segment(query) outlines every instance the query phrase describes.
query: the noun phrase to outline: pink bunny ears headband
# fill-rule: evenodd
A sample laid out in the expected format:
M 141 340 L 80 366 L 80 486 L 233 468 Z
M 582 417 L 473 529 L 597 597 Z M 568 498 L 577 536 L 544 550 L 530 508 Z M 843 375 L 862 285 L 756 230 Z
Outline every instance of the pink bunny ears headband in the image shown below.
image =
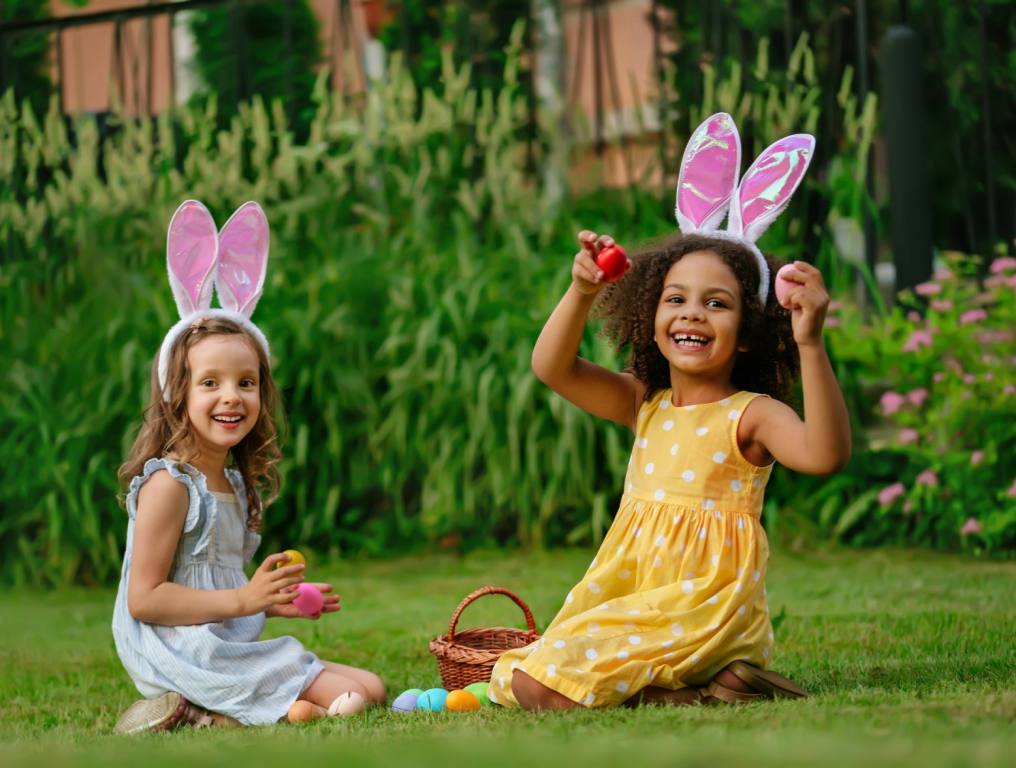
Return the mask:
M 738 183 L 741 155 L 740 138 L 732 117 L 725 113 L 716 113 L 705 120 L 691 136 L 684 151 L 676 193 L 676 219 L 683 234 L 693 233 L 733 240 L 747 246 L 756 257 L 760 274 L 759 297 L 764 308 L 768 297 L 769 271 L 765 260 L 755 242 L 780 214 L 801 182 L 813 155 L 815 138 L 808 134 L 794 134 L 778 140 L 763 151 Z M 726 231 L 717 229 L 729 206 L 729 214 Z
M 171 220 L 167 236 L 167 267 L 170 286 L 181 318 L 168 332 L 161 345 L 158 363 L 159 384 L 165 401 L 169 400 L 167 381 L 169 355 L 175 340 L 196 322 L 207 317 L 218 317 L 232 320 L 250 332 L 268 356 L 269 346 L 266 337 L 250 318 L 262 293 L 269 249 L 269 226 L 263 210 L 255 201 L 246 202 L 235 211 L 219 232 L 211 215 L 203 203 L 188 199 L 178 207 Z M 213 283 L 222 309 L 211 309 Z

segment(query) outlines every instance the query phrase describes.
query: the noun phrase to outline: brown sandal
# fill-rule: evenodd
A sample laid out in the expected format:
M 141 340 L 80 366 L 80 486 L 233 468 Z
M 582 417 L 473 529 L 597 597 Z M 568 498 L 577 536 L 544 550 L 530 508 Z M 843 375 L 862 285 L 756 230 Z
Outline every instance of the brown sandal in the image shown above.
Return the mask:
M 714 680 L 700 690 L 701 694 L 700 702 L 704 705 L 727 704 L 747 704 L 763 700 L 767 700 L 772 697 L 764 693 L 748 692 L 736 690 L 723 685 Z
M 788 698 L 801 699 L 810 697 L 808 692 L 787 678 L 775 672 L 759 668 L 747 662 L 738 660 L 728 665 L 727 669 L 744 683 L 768 698 Z

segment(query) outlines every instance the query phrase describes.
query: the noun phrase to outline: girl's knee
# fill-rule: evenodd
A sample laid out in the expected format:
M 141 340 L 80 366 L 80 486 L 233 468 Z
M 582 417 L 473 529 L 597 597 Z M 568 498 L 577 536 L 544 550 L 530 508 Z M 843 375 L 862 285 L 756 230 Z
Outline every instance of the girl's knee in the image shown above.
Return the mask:
M 365 698 L 369 704 L 385 704 L 387 695 L 385 685 L 382 679 L 376 674 L 366 671 L 361 681 L 366 691 Z

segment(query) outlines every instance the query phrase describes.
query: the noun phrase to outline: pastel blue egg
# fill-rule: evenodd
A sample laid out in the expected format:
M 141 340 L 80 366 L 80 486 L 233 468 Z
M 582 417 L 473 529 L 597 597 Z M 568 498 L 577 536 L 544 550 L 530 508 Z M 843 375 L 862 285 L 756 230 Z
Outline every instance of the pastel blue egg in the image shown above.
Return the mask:
M 448 693 L 444 688 L 433 688 L 425 691 L 418 697 L 416 705 L 417 709 L 435 712 L 440 712 L 445 710 L 445 706 Z
M 390 709 L 394 712 L 408 713 L 412 712 L 416 709 L 417 705 L 418 696 L 412 689 L 399 695 L 393 702 Z

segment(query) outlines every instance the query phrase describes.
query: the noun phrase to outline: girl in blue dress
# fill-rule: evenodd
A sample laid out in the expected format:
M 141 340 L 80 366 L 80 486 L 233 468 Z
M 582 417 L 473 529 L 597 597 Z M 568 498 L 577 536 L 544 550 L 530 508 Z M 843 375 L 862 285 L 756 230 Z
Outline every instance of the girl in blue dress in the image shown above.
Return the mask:
M 165 337 L 153 372 L 152 395 L 140 432 L 119 475 L 127 490 L 128 531 L 122 573 L 113 616 L 113 634 L 120 659 L 144 699 L 128 708 L 114 730 L 124 733 L 171 729 L 180 725 L 255 725 L 352 713 L 385 701 L 384 684 L 375 673 L 319 659 L 292 637 L 259 640 L 267 617 L 297 618 L 303 615 L 293 603 L 305 568 L 282 553 L 267 556 L 248 580 L 242 568 L 256 552 L 263 509 L 277 494 L 279 454 L 274 419 L 279 397 L 271 377 L 267 339 L 250 318 L 262 290 L 268 250 L 268 225 L 257 203 L 245 203 L 218 233 L 204 205 L 188 200 L 174 214 L 168 237 L 168 274 L 181 318 Z M 324 605 L 311 619 L 340 610 L 330 584 L 317 583 Z M 210 309 L 213 284 L 224 309 Z

